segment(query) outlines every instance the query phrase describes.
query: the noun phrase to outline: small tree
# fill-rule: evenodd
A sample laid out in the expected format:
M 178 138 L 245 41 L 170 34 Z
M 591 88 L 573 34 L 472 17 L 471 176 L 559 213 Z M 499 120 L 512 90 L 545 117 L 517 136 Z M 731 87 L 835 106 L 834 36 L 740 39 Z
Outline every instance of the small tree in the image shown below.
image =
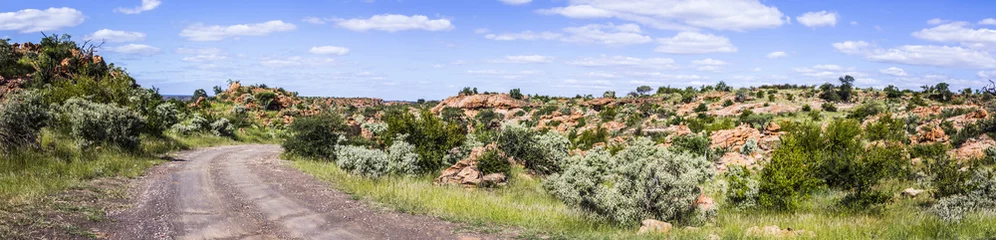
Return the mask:
M 613 91 L 606 91 L 603 95 L 604 98 L 616 98 L 616 93 Z
M 196 101 L 201 98 L 207 98 L 207 94 L 205 90 L 203 89 L 198 89 L 194 91 L 194 92 L 191 99 L 192 101 Z
M 338 141 L 346 136 L 347 131 L 347 127 L 342 117 L 336 114 L 330 113 L 323 114 L 299 118 L 294 121 L 289 127 L 288 131 L 290 135 L 283 144 L 285 151 L 289 153 L 306 157 L 312 157 L 325 160 L 334 160 Z
M 635 90 L 641 95 L 646 95 L 653 90 L 650 86 L 642 85 L 644 86 L 640 86 Z
M 518 88 L 513 88 L 515 89 L 511 89 L 509 94 L 510 94 L 511 97 L 515 99 L 520 99 L 520 101 L 523 97 L 523 96 L 520 89 Z

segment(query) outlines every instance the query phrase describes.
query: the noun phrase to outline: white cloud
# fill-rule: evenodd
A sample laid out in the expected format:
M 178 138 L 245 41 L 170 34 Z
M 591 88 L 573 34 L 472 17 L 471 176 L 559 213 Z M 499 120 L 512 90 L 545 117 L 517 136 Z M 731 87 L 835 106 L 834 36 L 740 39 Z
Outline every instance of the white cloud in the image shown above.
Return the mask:
M 633 67 L 657 69 L 676 69 L 675 62 L 673 59 L 665 58 L 645 58 L 647 59 L 621 56 L 601 56 L 599 57 L 587 57 L 567 62 L 567 64 L 586 67 Z
M 866 58 L 872 61 L 917 65 L 962 68 L 996 68 L 996 60 L 989 53 L 960 47 L 943 46 L 923 45 L 905 45 L 897 48 L 885 50 L 879 49 L 866 55 Z
M 983 25 L 996 25 L 996 19 L 992 18 L 987 18 L 978 22 L 978 24 Z
M 938 25 L 940 24 L 949 22 L 949 21 L 938 18 L 934 18 L 927 21 L 927 24 L 932 25 Z
M 767 58 L 772 59 L 786 57 L 789 55 L 785 52 L 781 51 L 775 51 L 777 52 L 772 52 L 768 54 L 767 53 Z
M 161 0 L 142 0 L 140 6 L 132 8 L 118 8 L 113 11 L 128 14 L 138 14 L 145 11 L 149 11 L 155 9 L 161 4 Z
M 720 68 L 717 66 L 700 66 L 695 69 L 699 71 L 716 72 L 719 72 Z
M 988 71 L 981 71 L 977 72 L 978 79 L 979 78 L 985 78 L 987 79 L 996 77 L 996 70 L 990 70 Z
M 146 34 L 139 32 L 133 32 L 119 31 L 107 29 L 102 29 L 97 31 L 92 34 L 85 36 L 85 39 L 90 40 L 112 42 L 125 42 L 142 41 L 146 39 Z
M 580 27 L 572 27 L 564 28 L 564 32 L 571 34 L 561 39 L 566 42 L 585 43 L 596 43 L 606 45 L 612 45 L 619 46 L 624 45 L 650 43 L 652 40 L 649 36 L 641 35 L 641 30 L 639 26 L 635 24 L 629 24 L 615 25 L 610 23 L 605 25 L 593 24 Z
M 686 31 L 702 28 L 741 31 L 753 29 L 778 27 L 785 23 L 784 16 L 777 8 L 765 5 L 757 0 L 727 0 L 705 1 L 670 0 L 619 1 L 613 0 L 570 0 L 568 6 L 548 9 L 543 9 L 536 11 L 542 14 L 553 14 L 573 18 L 616 18 L 635 22 L 656 28 Z
M 182 59 L 183 61 L 192 62 L 211 62 L 220 61 L 228 59 L 228 56 L 221 49 L 215 48 L 177 48 L 175 53 L 186 55 L 190 55 Z
M 112 52 L 125 54 L 138 55 L 154 55 L 162 51 L 158 48 L 141 44 L 130 44 L 121 46 L 108 48 L 107 51 Z
M 519 55 L 517 56 L 505 56 L 505 58 L 497 60 L 494 62 L 507 63 L 547 63 L 551 62 L 553 58 L 548 56 L 536 55 Z
M 410 30 L 443 31 L 453 29 L 454 27 L 449 20 L 443 19 L 430 19 L 423 15 L 415 15 L 409 16 L 393 14 L 382 14 L 373 16 L 368 19 L 333 19 L 338 26 L 344 28 L 354 31 L 360 31 L 377 30 L 391 32 Z
M 838 14 L 834 12 L 822 11 L 819 12 L 807 12 L 800 16 L 796 17 L 797 22 L 805 26 L 810 27 L 814 27 L 836 26 Z
M 262 23 L 233 25 L 229 26 L 223 26 L 217 25 L 209 26 L 199 23 L 191 25 L 181 31 L 180 36 L 184 37 L 192 41 L 218 41 L 227 38 L 231 38 L 243 36 L 265 36 L 275 32 L 282 32 L 296 30 L 296 25 L 277 20 Z
M 696 60 L 692 61 L 692 64 L 697 65 L 717 66 L 726 65 L 727 63 L 721 60 L 712 59 L 710 58 L 706 58 L 708 59 Z
M 33 9 L 26 9 L 15 12 L 4 12 L 0 13 L 0 30 L 11 30 L 23 33 L 47 31 L 57 30 L 66 27 L 72 27 L 83 23 L 84 19 L 82 12 L 72 8 L 49 8 L 45 10 Z
M 315 54 L 338 55 L 345 55 L 349 53 L 351 51 L 347 48 L 335 46 L 316 46 L 311 48 L 309 52 Z
M 489 76 L 498 77 L 506 79 L 519 79 L 524 77 L 529 76 L 543 75 L 544 73 L 540 71 L 535 71 L 527 70 L 512 72 L 501 70 L 486 69 L 488 70 L 470 70 L 466 71 L 466 73 L 474 75 Z
M 316 17 L 306 17 L 301 20 L 301 21 L 306 23 L 315 24 L 326 24 L 329 19 L 322 18 Z
M 329 65 L 335 63 L 335 60 L 330 58 L 307 58 L 296 56 L 295 57 L 279 58 L 263 59 L 260 63 L 262 66 L 270 68 L 302 67 L 309 67 Z
M 833 43 L 832 46 L 838 51 L 844 53 L 851 54 L 855 54 L 860 53 L 868 49 L 872 45 L 864 41 L 844 41 L 846 42 Z
M 620 77 L 615 74 L 606 72 L 588 72 L 583 75 L 587 77 L 600 78 L 616 78 Z
M 880 73 L 895 76 L 900 76 L 900 77 L 904 76 L 908 76 L 908 75 L 903 69 L 896 67 L 890 67 L 886 69 L 880 69 L 879 71 Z
M 563 35 L 559 33 L 547 32 L 540 32 L 524 31 L 526 32 L 516 33 L 490 34 L 485 35 L 485 38 L 493 40 L 502 41 L 525 40 L 554 40 L 562 38 Z
M 500 0 L 500 2 L 501 2 L 508 5 L 520 5 L 528 3 L 529 3 L 533 0 Z
M 671 38 L 661 38 L 657 40 L 660 45 L 654 50 L 658 52 L 680 54 L 699 54 L 706 53 L 729 52 L 737 52 L 737 48 L 726 37 L 694 32 L 682 32 Z
M 478 29 L 474 29 L 474 33 L 477 34 L 485 34 L 489 32 L 490 32 L 490 30 L 486 28 L 476 28 Z
M 851 20 L 850 25 L 857 25 L 860 24 L 856 21 L 852 21 Z
M 996 30 L 984 28 L 976 29 L 966 28 L 970 24 L 966 22 L 952 22 L 927 29 L 923 29 L 917 32 L 912 33 L 912 36 L 929 41 L 940 42 L 957 42 L 967 47 L 978 48 L 996 48 Z
M 845 68 L 838 65 L 832 64 L 822 64 L 820 65 L 815 65 L 811 67 L 793 68 L 793 72 L 794 71 L 804 76 L 814 77 L 818 79 L 834 78 L 846 75 L 850 75 L 855 77 L 864 76 L 865 74 L 858 72 L 854 71 L 854 68 Z

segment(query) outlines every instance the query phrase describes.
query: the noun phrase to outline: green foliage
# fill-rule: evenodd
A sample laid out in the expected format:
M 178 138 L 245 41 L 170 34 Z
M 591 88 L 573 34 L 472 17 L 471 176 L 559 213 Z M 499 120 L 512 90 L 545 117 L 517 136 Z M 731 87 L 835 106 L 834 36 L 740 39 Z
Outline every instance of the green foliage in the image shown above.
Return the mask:
M 881 180 L 893 175 L 908 161 L 904 152 L 904 147 L 900 144 L 889 144 L 882 146 L 873 146 L 865 150 L 859 157 L 848 159 L 843 164 L 845 169 L 838 178 L 845 180 L 841 187 L 852 190 L 841 201 L 842 204 L 853 209 L 864 209 L 882 204 L 890 200 L 891 194 L 879 191 L 872 188 Z
M 673 151 L 678 152 L 685 152 L 697 155 L 704 156 L 710 152 L 710 148 L 709 148 L 711 141 L 708 137 L 704 135 L 694 134 L 682 136 L 677 136 L 672 139 L 672 144 L 670 147 Z
M 570 143 L 567 139 L 552 131 L 542 134 L 533 131 L 523 126 L 514 124 L 504 126 L 497 139 L 498 149 L 502 151 L 506 155 L 522 163 L 528 169 L 540 174 L 549 174 L 559 171 L 558 164 L 566 155 Z
M 708 111 L 708 106 L 703 102 L 704 103 L 700 103 L 697 107 L 693 109 L 696 112 L 703 112 Z
M 851 113 L 849 113 L 847 117 L 852 119 L 863 120 L 869 116 L 873 116 L 886 111 L 885 106 L 880 103 L 876 102 L 867 102 L 856 107 L 852 109 Z
M 640 86 L 635 90 L 641 95 L 646 95 L 652 91 L 653 91 L 653 88 L 649 86 L 643 85 L 644 86 Z
M 735 103 L 730 99 L 726 99 L 722 104 L 723 107 L 726 107 L 731 106 Z
M 477 160 L 477 165 L 478 169 L 485 175 L 493 173 L 501 173 L 507 177 L 511 177 L 511 164 L 505 156 L 499 151 L 494 149 L 490 149 L 482 153 Z
M 192 97 L 191 98 L 192 101 L 196 101 L 201 98 L 205 98 L 205 100 L 208 96 L 205 90 L 203 89 L 196 89 L 193 93 Z
M 418 117 L 406 110 L 400 111 L 390 111 L 384 115 L 383 119 L 388 125 L 388 129 L 383 133 L 387 136 L 395 136 L 402 135 L 404 141 L 413 144 L 419 156 L 419 170 L 423 172 L 434 171 L 443 167 L 443 158 L 449 150 L 460 145 L 464 140 L 466 136 L 466 128 L 457 123 L 451 123 L 445 122 L 431 113 L 428 109 L 421 111 Z M 384 142 L 389 145 L 393 143 L 393 139 Z
M 802 111 L 807 112 L 808 112 L 812 111 L 812 107 L 808 104 L 804 104 L 801 109 Z
M 128 106 L 130 97 L 134 95 L 136 85 L 133 78 L 123 75 L 113 76 L 109 75 L 97 77 L 87 76 L 79 76 L 69 79 L 53 83 L 42 92 L 45 97 L 45 102 L 49 104 L 61 104 L 71 98 L 80 98 L 97 103 L 112 103 L 121 106 Z
M 756 140 L 752 139 L 748 139 L 745 143 L 740 149 L 740 153 L 744 155 L 750 155 L 755 152 L 759 150 L 758 144 L 757 144 Z
M 588 129 L 579 134 L 575 137 L 570 139 L 573 143 L 575 148 L 586 150 L 591 149 L 594 144 L 599 143 L 604 143 L 608 141 L 609 134 L 607 129 L 598 125 L 597 127 Z
M 740 123 L 747 124 L 754 128 L 763 130 L 769 122 L 771 122 L 774 116 L 770 114 L 756 114 L 752 112 L 749 108 L 740 113 L 738 120 Z
M 901 142 L 905 139 L 905 124 L 902 119 L 894 118 L 892 114 L 885 114 L 876 121 L 868 125 L 865 130 L 865 136 L 870 141 L 877 141 L 881 140 Z
M 38 92 L 32 91 L 25 91 L 6 96 L 6 98 L 0 106 L 0 152 L 7 153 L 23 147 L 34 146 L 38 146 L 38 135 L 41 129 L 45 127 L 50 115 L 42 101 L 42 97 Z
M 55 113 L 56 125 L 63 133 L 75 139 L 78 146 L 85 149 L 94 146 L 115 146 L 127 150 L 136 150 L 141 142 L 139 137 L 144 125 L 144 119 L 129 109 L 107 104 L 96 103 L 78 98 L 71 98 L 61 105 L 56 107 Z
M 12 79 L 18 77 L 23 76 L 29 73 L 33 70 L 30 65 L 20 61 L 23 55 L 14 50 L 8 39 L 0 39 L 0 77 L 8 79 Z
M 486 109 L 477 113 L 475 117 L 475 119 L 480 123 L 486 126 L 488 126 L 494 123 L 500 123 L 503 118 L 505 117 L 498 113 L 497 113 L 490 109 Z
M 443 120 L 447 122 L 463 123 L 464 119 L 465 115 L 464 116 L 464 111 L 460 108 L 447 106 L 442 109 L 441 115 Z
M 272 106 L 274 106 L 274 101 L 277 97 L 276 93 L 267 91 L 262 91 L 264 92 L 260 92 L 253 95 L 259 105 L 265 109 L 269 110 L 273 109 Z
M 391 174 L 404 175 L 414 175 L 422 172 L 418 164 L 418 155 L 415 151 L 415 146 L 402 140 L 405 136 L 398 136 L 396 140 L 388 147 L 387 152 L 375 149 L 370 149 L 359 146 L 347 145 L 339 146 L 336 152 L 336 164 L 341 168 L 353 174 L 365 176 L 366 177 L 375 178 Z
M 347 126 L 341 116 L 331 113 L 323 114 L 298 118 L 289 126 L 288 131 L 290 135 L 285 141 L 282 146 L 286 152 L 292 154 L 300 156 L 328 160 L 334 160 L 336 157 L 336 147 L 340 138 L 344 138 L 347 132 Z
M 902 91 L 899 90 L 896 86 L 890 85 L 883 89 L 884 90 L 886 94 L 887 98 L 894 99 L 900 98 L 904 95 Z
M 969 139 L 976 138 L 983 134 L 988 134 L 992 135 L 996 134 L 996 115 L 990 115 L 990 117 L 985 119 L 978 120 L 973 124 L 967 124 L 960 130 L 955 135 L 951 136 L 951 142 L 954 146 L 959 147 Z
M 950 102 L 953 98 L 954 94 L 949 88 L 949 84 L 941 82 L 933 86 L 922 86 L 923 90 L 923 93 L 927 94 L 930 99 L 941 102 Z
M 962 220 L 966 214 L 974 212 L 985 212 L 989 214 L 996 213 L 996 180 L 996 171 L 990 168 L 976 170 L 971 174 L 971 178 L 966 181 L 965 185 L 966 191 L 960 194 L 948 196 L 940 199 L 930 210 L 944 220 L 950 222 L 958 222 Z
M 821 107 L 823 111 L 832 112 L 836 112 L 837 110 L 837 109 L 836 105 L 831 102 L 824 102 L 821 106 Z
M 756 207 L 759 191 L 759 182 L 756 178 L 755 174 L 752 174 L 750 170 L 740 165 L 731 165 L 725 174 L 728 185 L 725 193 L 726 201 L 730 204 L 739 209 L 748 209 Z
M 820 180 L 815 177 L 812 169 L 812 157 L 819 154 L 811 150 L 819 146 L 817 141 L 820 136 L 820 130 L 817 125 L 805 124 L 790 124 L 785 126 L 788 133 L 781 137 L 781 146 L 774 151 L 770 160 L 766 163 L 761 171 L 758 194 L 758 205 L 767 209 L 792 210 L 798 207 L 805 198 L 819 186 Z
M 234 135 L 233 130 L 233 126 L 227 118 L 221 118 L 210 124 L 211 131 L 213 135 L 224 137 L 230 137 Z
M 694 218 L 694 200 L 702 193 L 698 186 L 712 177 L 711 164 L 704 158 L 682 153 L 674 153 L 662 147 L 654 146 L 653 142 L 645 138 L 641 138 L 634 141 L 629 147 L 613 155 L 603 148 L 594 149 L 583 156 L 575 155 L 565 161 L 563 172 L 549 177 L 543 182 L 544 188 L 553 195 L 567 204 L 619 223 L 634 224 L 644 219 L 656 219 L 667 221 L 687 222 Z
M 598 112 L 599 116 L 600 117 L 602 122 L 606 122 L 613 121 L 617 115 L 616 108 L 612 107 L 605 107 L 600 111 Z
M 522 94 L 520 89 L 519 88 L 515 88 L 510 90 L 510 95 L 513 99 L 517 99 L 521 100 L 523 98 L 523 94 Z

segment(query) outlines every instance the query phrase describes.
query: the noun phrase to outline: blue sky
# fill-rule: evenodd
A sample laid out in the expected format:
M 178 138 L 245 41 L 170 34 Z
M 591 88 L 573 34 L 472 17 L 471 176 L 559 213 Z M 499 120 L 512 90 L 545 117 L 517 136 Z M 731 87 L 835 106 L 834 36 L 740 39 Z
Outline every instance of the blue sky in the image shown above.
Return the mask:
M 521 88 L 523 92 L 555 95 L 596 94 L 609 90 L 625 93 L 640 85 L 698 86 L 723 81 L 735 86 L 787 83 L 810 84 L 833 82 L 845 73 L 856 77 L 858 87 L 883 87 L 890 84 L 916 90 L 920 85 L 947 82 L 958 88 L 979 88 L 996 75 L 996 3 L 985 1 L 869 1 L 646 0 L 642 1 L 566 0 L 387 1 L 383 0 L 280 1 L 204 0 L 108 0 L 104 1 L 40 0 L 32 1 L 8 1 L 0 6 L 0 35 L 16 42 L 39 41 L 42 33 L 69 33 L 77 40 L 104 41 L 101 53 L 107 60 L 127 69 L 145 87 L 155 86 L 166 94 L 190 94 L 194 89 L 223 85 L 229 79 L 284 87 L 310 96 L 373 97 L 388 99 L 438 99 L 455 94 L 461 87 L 472 86 L 486 92 Z

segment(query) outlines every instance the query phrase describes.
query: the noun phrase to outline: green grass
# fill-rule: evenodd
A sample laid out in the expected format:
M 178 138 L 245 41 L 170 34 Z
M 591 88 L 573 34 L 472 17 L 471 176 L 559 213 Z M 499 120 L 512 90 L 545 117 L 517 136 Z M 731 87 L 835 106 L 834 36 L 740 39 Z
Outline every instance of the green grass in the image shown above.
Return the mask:
M 296 160 L 290 165 L 331 184 L 336 188 L 351 194 L 357 199 L 367 200 L 398 211 L 430 215 L 487 229 L 501 228 L 525 238 L 608 239 L 658 238 L 671 239 L 703 239 L 714 233 L 725 239 L 758 239 L 759 237 L 746 235 L 746 229 L 755 226 L 777 225 L 782 228 L 801 229 L 815 233 L 815 239 L 975 239 L 996 237 L 996 217 L 977 214 L 968 216 L 961 223 L 946 223 L 924 209 L 933 201 L 924 195 L 914 199 L 907 199 L 896 195 L 895 201 L 876 212 L 857 212 L 845 210 L 835 205 L 845 193 L 837 191 L 824 191 L 815 195 L 795 212 L 744 211 L 722 208 L 714 221 L 696 229 L 688 229 L 678 226 L 668 235 L 635 235 L 638 226 L 619 226 L 596 218 L 565 205 L 544 192 L 538 180 L 521 175 L 521 168 L 516 169 L 517 178 L 507 186 L 493 190 L 469 190 L 456 186 L 436 186 L 429 177 L 388 177 L 380 179 L 369 179 L 347 174 L 331 163 L 303 160 Z M 720 185 L 718 180 L 705 188 L 721 207 L 724 201 L 715 186 Z M 885 183 L 886 191 L 897 193 L 909 183 Z
M 545 192 L 540 185 L 540 181 L 521 174 L 521 168 L 517 168 L 513 174 L 519 176 L 508 185 L 494 190 L 475 189 L 471 190 L 456 186 L 438 186 L 433 184 L 430 177 L 387 177 L 379 179 L 369 179 L 351 175 L 341 170 L 333 164 L 306 160 L 292 161 L 292 166 L 331 184 L 336 188 L 364 199 L 370 200 L 398 211 L 430 215 L 453 221 L 466 223 L 475 226 L 510 228 L 510 231 L 526 236 L 562 238 L 633 238 L 636 230 L 635 226 L 625 227 L 594 219 L 586 214 L 565 205 Z

